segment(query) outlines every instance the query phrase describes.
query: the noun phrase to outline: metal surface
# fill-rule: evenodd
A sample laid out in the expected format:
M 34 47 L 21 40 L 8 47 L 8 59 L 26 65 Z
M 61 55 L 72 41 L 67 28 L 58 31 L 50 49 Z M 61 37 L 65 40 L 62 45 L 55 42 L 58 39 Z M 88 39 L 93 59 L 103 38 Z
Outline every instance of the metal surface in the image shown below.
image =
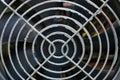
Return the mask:
M 27 80 L 31 79 L 36 80 L 39 75 L 42 80 L 48 80 L 46 79 L 55 80 L 67 80 L 76 78 L 77 80 L 81 79 L 82 80 L 104 80 L 109 79 L 107 80 L 119 78 L 119 68 L 120 65 L 118 65 L 120 61 L 118 59 L 120 58 L 118 52 L 119 54 L 119 39 L 120 35 L 119 33 L 120 21 L 118 17 L 114 11 L 109 4 L 109 0 L 98 0 L 98 3 L 96 3 L 92 0 L 77 0 L 73 1 L 61 0 L 44 0 L 36 3 L 32 0 L 32 5 L 30 0 L 22 0 L 19 6 L 15 7 L 12 5 L 17 2 L 14 0 L 8 3 L 6 0 L 0 0 L 0 4 L 6 6 L 2 12 L 0 9 L 0 54 L 1 60 L 0 64 L 2 65 L 3 70 L 0 70 L 0 79 L 12 79 L 10 80 L 18 79 Z M 73 6 L 72 7 L 68 7 L 53 5 L 54 4 L 60 4 L 62 3 L 67 3 Z M 22 13 L 19 11 L 27 5 L 28 7 Z M 98 55 L 93 65 L 92 64 L 93 59 L 94 55 Z M 111 55 L 112 55 L 112 59 L 110 63 L 109 67 L 107 67 Z M 89 6 L 93 9 L 89 9 L 88 5 Z M 102 60 L 104 54 L 104 58 L 105 57 L 103 61 Z M 61 13 L 65 11 L 67 13 Z M 32 14 L 29 17 L 28 14 Z M 40 16 L 42 18 L 36 18 Z M 103 63 L 101 65 L 101 60 Z M 83 5 L 87 4 L 88 6 Z M 113 16 L 111 20 L 111 16 Z M 118 76 L 114 76 L 117 75 L 118 73 Z M 86 57 L 87 54 L 87 59 Z

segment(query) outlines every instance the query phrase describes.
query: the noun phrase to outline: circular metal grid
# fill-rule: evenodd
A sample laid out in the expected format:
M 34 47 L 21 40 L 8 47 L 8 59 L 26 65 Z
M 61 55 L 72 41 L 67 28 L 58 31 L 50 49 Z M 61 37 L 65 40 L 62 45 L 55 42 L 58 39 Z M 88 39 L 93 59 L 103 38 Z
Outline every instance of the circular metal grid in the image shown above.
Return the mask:
M 53 79 L 57 80 L 82 79 L 88 79 L 92 80 L 99 79 L 106 79 L 113 78 L 114 74 L 116 73 L 114 69 L 118 61 L 118 49 L 119 51 L 118 42 L 118 37 L 115 28 L 114 23 L 116 20 L 118 25 L 120 22 L 117 16 L 108 4 L 109 0 L 98 0 L 98 4 L 92 0 L 78 1 L 55 0 L 50 0 L 33 3 L 29 0 L 21 1 L 20 5 L 16 7 L 12 6 L 18 1 L 14 0 L 10 2 L 6 2 L 5 0 L 1 0 L 2 4 L 6 6 L 1 13 L 0 18 L 3 23 L 2 26 L 3 26 L 0 38 L 0 46 L 1 60 L 6 76 L 11 79 L 27 79 L 25 80 L 34 79 L 38 77 L 44 80 L 48 79 L 53 80 Z M 72 5 L 68 7 L 62 6 L 56 6 L 56 5 L 60 4 L 67 4 Z M 111 54 L 112 57 L 110 64 L 109 61 Z M 109 28 L 112 33 L 110 36 L 109 32 Z M 43 15 L 41 19 L 36 18 Z M 81 3 L 89 5 L 87 6 L 81 4 Z M 20 11 L 24 8 L 26 8 L 24 11 Z M 52 6 L 45 6 L 51 4 Z M 27 9 L 25 5 L 29 6 Z M 112 46 L 114 48 L 111 52 Z M 97 56 L 96 60 L 93 58 Z M 33 14 L 32 11 L 36 11 Z M 42 24 L 46 24 L 43 27 Z M 80 7 L 81 11 L 78 10 Z M 111 20 L 111 16 L 113 16 L 112 18 Z M 111 39 L 113 40 L 111 43 Z M 104 56 L 104 60 L 102 60 L 103 58 Z M 53 5 L 52 4 L 57 4 Z M 8 16 L 7 14 L 8 11 Z

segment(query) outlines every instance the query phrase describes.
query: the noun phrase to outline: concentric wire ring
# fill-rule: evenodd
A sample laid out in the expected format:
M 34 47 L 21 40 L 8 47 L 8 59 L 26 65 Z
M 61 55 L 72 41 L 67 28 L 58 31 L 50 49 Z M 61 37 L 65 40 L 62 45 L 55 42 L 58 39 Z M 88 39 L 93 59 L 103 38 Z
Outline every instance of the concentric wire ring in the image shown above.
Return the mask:
M 84 1 L 84 2 L 92 7 L 94 7 L 95 11 L 95 13 L 86 6 L 75 2 L 63 0 L 51 0 L 40 2 L 31 6 L 25 11 L 21 14 L 20 15 L 19 10 L 27 4 L 30 4 L 31 1 L 27 0 L 22 2 L 21 5 L 16 8 L 11 7 L 16 1 L 12 0 L 9 4 L 5 0 L 1 0 L 2 4 L 6 6 L 6 7 L 2 13 L 1 12 L 0 18 L 2 22 L 2 20 L 6 14 L 7 9 L 8 9 L 12 12 L 8 15 L 7 19 L 3 25 L 3 27 L 0 38 L 0 45 L 1 61 L 4 68 L 6 72 L 5 74 L 11 79 L 36 79 L 35 75 L 39 75 L 41 77 L 49 79 L 62 80 L 67 79 L 71 79 L 80 75 L 84 75 L 79 78 L 82 79 L 92 79 L 90 80 L 98 79 L 102 76 L 104 80 L 105 79 L 109 79 L 108 78 L 113 70 L 117 62 L 118 56 L 118 37 L 114 26 L 112 21 L 109 16 L 106 12 L 107 10 L 111 12 L 112 16 L 114 16 L 115 21 L 118 21 L 118 25 L 120 22 L 118 18 L 114 12 L 110 7 L 108 3 L 109 1 L 110 0 L 100 1 L 98 2 L 103 4 L 100 5 L 100 6 L 92 1 L 93 0 L 88 0 Z M 111 54 L 111 44 L 110 35 L 108 31 L 109 27 L 110 29 L 111 28 L 113 39 L 113 45 L 115 50 L 113 52 L 114 57 L 113 58 L 110 66 L 108 70 L 108 72 L 103 75 L 104 70 L 106 67 L 108 63 L 109 57 Z M 69 8 L 58 6 L 59 7 L 54 6 L 46 8 L 40 9 L 39 7 L 54 3 L 52 4 L 62 3 L 66 3 L 70 4 L 75 7 L 73 10 L 73 8 Z M 40 16 L 46 13 L 53 12 L 53 13 L 58 11 L 63 12 L 68 12 L 72 14 L 72 16 L 65 14 L 49 14 L 44 17 L 38 21 L 34 22 L 37 16 Z M 103 62 L 100 70 L 98 70 L 98 65 L 100 64 L 102 57 L 103 54 L 105 54 L 105 59 Z M 97 59 L 92 67 L 91 63 L 96 52 L 97 52 Z M 106 22 L 109 26 L 107 29 L 106 26 L 100 17 L 98 17 L 102 15 Z M 3 47 L 4 44 L 7 44 L 7 53 L 4 52 Z M 84 14 L 76 9 L 76 7 L 77 7 L 83 10 L 87 14 Z M 47 22 L 50 24 L 45 24 L 45 26 L 43 27 L 39 26 L 43 23 L 47 23 Z M 105 45 L 102 37 L 102 33 L 104 33 L 103 35 L 105 39 Z M 98 29 L 98 27 L 99 25 L 102 31 L 101 33 Z M 32 15 L 28 17 L 27 14 L 31 14 L 30 13 L 32 14 Z M 31 13 L 34 10 L 35 10 L 34 14 Z M 62 21 L 56 21 L 60 19 L 62 19 Z M 88 28 L 92 28 L 93 32 Z M 76 16 L 81 19 L 76 19 Z M 20 42 L 23 42 L 20 47 Z M 106 49 L 104 51 L 104 44 Z M 7 58 L 4 56 L 7 54 Z M 7 66 L 8 63 L 11 66 Z M 38 8 L 37 12 L 35 9 Z M 30 46 L 27 45 L 30 43 Z M 84 58 L 87 56 L 87 59 Z M 95 22 L 93 21 L 96 20 Z M 93 34 L 94 31 L 94 36 Z M 13 45 L 11 44 L 14 43 Z

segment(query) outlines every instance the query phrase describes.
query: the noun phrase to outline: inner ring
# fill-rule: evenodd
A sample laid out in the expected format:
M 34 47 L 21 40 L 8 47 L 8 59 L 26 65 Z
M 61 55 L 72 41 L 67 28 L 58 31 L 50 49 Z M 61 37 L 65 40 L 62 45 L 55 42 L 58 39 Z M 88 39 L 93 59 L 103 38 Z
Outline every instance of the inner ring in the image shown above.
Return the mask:
M 48 49 L 50 50 L 48 50 L 50 54 L 53 53 L 54 53 L 53 57 L 56 58 L 58 58 L 59 59 L 64 57 L 62 52 L 60 51 L 64 51 L 64 54 L 67 54 L 69 50 L 68 44 L 67 46 L 66 44 L 64 48 L 62 48 L 62 46 L 65 42 L 65 41 L 58 39 L 59 40 L 54 40 L 53 43 L 55 46 L 54 46 L 50 44 Z

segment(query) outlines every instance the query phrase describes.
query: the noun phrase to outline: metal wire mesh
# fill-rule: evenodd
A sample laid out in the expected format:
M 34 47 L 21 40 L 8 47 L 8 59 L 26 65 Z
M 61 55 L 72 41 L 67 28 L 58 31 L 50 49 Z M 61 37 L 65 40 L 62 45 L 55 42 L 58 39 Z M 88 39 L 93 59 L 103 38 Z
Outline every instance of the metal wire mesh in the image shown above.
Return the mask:
M 34 2 L 34 0 L 13 0 L 9 1 L 5 0 L 1 0 L 2 5 L 4 5 L 3 9 L 0 15 L 1 32 L 0 39 L 0 46 L 1 64 L 3 68 L 4 74 L 1 74 L 2 78 L 6 79 L 9 78 L 13 80 L 16 79 L 24 79 L 28 80 L 31 79 L 35 80 L 39 78 L 39 79 L 46 80 L 48 79 L 53 80 L 80 80 L 78 79 L 85 80 L 99 80 L 113 79 L 115 74 L 119 67 L 115 67 L 118 63 L 119 55 L 118 36 L 115 28 L 115 24 L 119 25 L 120 21 L 119 19 L 109 4 L 109 0 L 96 0 L 98 1 L 90 0 L 79 0 L 75 1 L 59 0 L 48 0 L 38 1 Z M 69 7 L 63 6 L 64 3 L 70 5 Z

